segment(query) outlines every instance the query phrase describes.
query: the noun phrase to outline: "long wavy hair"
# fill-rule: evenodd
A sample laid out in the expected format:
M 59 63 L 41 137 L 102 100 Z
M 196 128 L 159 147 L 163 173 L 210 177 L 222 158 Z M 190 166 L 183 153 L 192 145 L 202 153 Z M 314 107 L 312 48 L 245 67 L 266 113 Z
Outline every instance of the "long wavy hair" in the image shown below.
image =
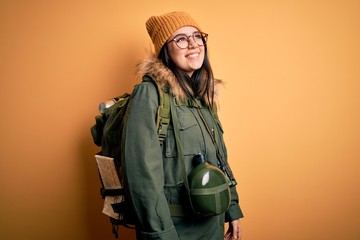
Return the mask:
M 170 57 L 168 49 L 166 43 L 162 48 L 159 54 L 159 58 L 163 63 L 167 67 L 173 72 L 181 87 L 188 97 L 190 99 L 197 98 L 201 99 L 204 104 L 208 103 L 209 107 L 213 107 L 214 103 L 215 90 L 214 89 L 215 80 L 213 76 L 213 73 L 208 57 L 206 44 L 204 44 L 204 60 L 202 65 L 200 69 L 194 71 L 193 75 L 190 78 L 186 73 L 186 72 L 177 67 Z

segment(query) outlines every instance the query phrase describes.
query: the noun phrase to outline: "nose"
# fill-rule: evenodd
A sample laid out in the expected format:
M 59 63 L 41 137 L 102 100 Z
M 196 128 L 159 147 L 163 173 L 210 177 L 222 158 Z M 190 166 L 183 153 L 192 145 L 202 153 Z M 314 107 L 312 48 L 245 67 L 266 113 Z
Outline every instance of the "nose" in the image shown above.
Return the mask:
M 188 48 L 192 49 L 193 48 L 198 47 L 198 45 L 195 41 L 191 35 L 188 39 Z

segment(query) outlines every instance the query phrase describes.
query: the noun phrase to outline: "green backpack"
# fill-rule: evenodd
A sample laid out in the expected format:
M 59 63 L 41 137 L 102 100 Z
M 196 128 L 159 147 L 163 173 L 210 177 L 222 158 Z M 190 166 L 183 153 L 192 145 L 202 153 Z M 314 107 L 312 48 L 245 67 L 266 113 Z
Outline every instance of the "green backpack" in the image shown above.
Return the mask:
M 115 238 L 118 238 L 118 229 L 119 225 L 127 227 L 133 228 L 135 223 L 134 214 L 132 207 L 125 193 L 124 184 L 122 184 L 121 167 L 121 157 L 122 155 L 121 142 L 124 126 L 128 111 L 129 104 L 131 100 L 131 94 L 125 93 L 120 96 L 99 105 L 100 114 L 95 117 L 95 125 L 90 128 L 94 143 L 102 149 L 95 156 L 102 186 L 100 190 L 104 203 L 103 213 L 109 216 L 112 226 L 112 230 Z M 168 127 L 170 120 L 170 94 L 160 86 L 156 80 L 149 76 L 145 75 L 142 81 L 153 82 L 157 90 L 159 98 L 159 103 L 156 122 L 158 127 L 159 145 L 163 142 L 166 136 Z

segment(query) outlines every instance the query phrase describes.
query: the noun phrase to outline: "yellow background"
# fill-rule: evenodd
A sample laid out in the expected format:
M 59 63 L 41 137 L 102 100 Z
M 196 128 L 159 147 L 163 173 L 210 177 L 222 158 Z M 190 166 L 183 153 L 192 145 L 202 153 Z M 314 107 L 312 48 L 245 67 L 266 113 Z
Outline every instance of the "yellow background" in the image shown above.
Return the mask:
M 228 82 L 222 90 L 220 116 L 224 126 L 230 161 L 237 178 L 242 207 L 246 217 L 242 220 L 244 240 L 318 240 L 326 239 L 359 240 L 360 236 L 360 60 L 360 2 L 356 0 L 306 0 L 188 1 L 79 1 L 9 1 L 1 0 L 0 5 L 0 100 L 1 106 L 0 143 L 0 239 L 75 240 L 113 239 L 107 217 L 101 214 L 102 202 L 99 193 L 99 179 L 93 155 L 99 150 L 92 142 L 89 129 L 93 125 L 99 102 L 123 92 L 131 90 L 134 84 L 134 65 L 147 54 L 151 45 L 144 24 L 149 16 L 176 10 L 187 10 L 209 34 L 209 53 L 215 76 Z M 132 231 L 125 231 L 125 239 L 131 239 Z

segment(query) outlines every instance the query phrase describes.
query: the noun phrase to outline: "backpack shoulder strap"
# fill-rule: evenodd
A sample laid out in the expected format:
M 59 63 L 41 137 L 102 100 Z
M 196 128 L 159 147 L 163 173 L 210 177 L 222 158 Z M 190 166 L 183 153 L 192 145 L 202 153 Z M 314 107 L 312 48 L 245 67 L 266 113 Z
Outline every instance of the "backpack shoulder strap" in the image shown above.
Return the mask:
M 147 81 L 152 82 L 155 86 L 157 90 L 159 98 L 159 104 L 157 112 L 156 123 L 156 124 L 158 128 L 158 134 L 160 143 L 162 144 L 166 137 L 167 132 L 170 121 L 171 116 L 170 115 L 170 96 L 169 89 L 161 86 L 159 82 L 155 79 L 148 75 L 143 76 L 143 81 Z

